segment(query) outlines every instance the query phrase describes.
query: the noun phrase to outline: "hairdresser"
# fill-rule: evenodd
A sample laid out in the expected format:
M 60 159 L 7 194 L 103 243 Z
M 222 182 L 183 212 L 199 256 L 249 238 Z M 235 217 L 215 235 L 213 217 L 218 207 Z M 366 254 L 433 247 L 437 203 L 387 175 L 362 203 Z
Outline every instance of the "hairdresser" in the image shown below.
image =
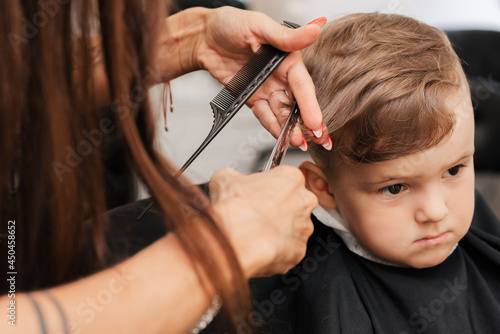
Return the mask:
M 210 183 L 210 199 L 183 177 L 174 179 L 176 169 L 154 149 L 154 124 L 147 96 L 140 90 L 202 68 L 224 85 L 262 44 L 269 44 L 286 51 L 299 51 L 317 39 L 326 20 L 319 19 L 297 30 L 287 29 L 262 14 L 229 8 L 211 9 L 193 8 L 166 18 L 165 1 L 116 0 L 98 1 L 1 0 L 0 9 L 0 36 L 2 43 L 0 54 L 0 119 L 1 232 L 2 286 L 0 327 L 2 333 L 184 333 L 197 324 L 200 317 L 222 300 L 235 326 L 246 321 L 249 302 L 247 280 L 252 277 L 284 273 L 303 257 L 312 228 L 309 216 L 316 205 L 316 198 L 305 189 L 302 174 L 293 167 L 279 167 L 267 173 L 243 176 L 228 168 L 216 172 Z M 104 135 L 117 130 L 137 175 L 149 189 L 171 232 L 124 261 L 109 267 L 110 256 L 105 238 L 107 226 L 101 146 L 96 135 L 94 145 L 83 147 L 97 128 Z M 248 103 L 264 127 L 277 137 L 285 117 L 281 103 L 293 95 L 301 106 L 303 120 L 318 143 L 328 145 L 328 138 L 322 135 L 322 121 L 313 85 L 298 52 L 292 52 Z M 303 144 L 303 136 L 296 131 L 291 143 L 297 147 Z M 116 114 L 113 120 L 102 117 L 106 105 Z M 86 152 L 78 159 L 68 160 L 68 151 Z

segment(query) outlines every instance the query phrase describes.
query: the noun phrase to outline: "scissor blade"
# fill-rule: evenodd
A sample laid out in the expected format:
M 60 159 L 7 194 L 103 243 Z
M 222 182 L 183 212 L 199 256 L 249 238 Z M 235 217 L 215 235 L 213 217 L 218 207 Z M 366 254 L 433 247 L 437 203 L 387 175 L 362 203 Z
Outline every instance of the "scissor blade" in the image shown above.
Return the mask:
M 285 155 L 291 139 L 291 135 L 294 128 L 298 121 L 300 116 L 300 111 L 296 102 L 286 120 L 281 132 L 270 156 L 262 171 L 265 172 L 279 165 L 282 161 Z

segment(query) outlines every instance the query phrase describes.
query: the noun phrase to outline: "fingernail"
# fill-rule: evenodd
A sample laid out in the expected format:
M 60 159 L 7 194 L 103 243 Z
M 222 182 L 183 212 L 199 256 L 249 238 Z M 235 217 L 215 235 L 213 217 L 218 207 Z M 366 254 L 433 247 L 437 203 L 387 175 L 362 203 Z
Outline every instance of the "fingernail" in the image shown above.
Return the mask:
M 325 144 L 321 145 L 327 150 L 330 151 L 333 147 L 332 141 L 330 136 L 328 134 L 328 140 Z
M 322 126 L 320 130 L 313 131 L 313 135 L 314 134 L 316 138 L 321 138 L 323 134 L 323 128 Z
M 327 18 L 323 17 L 319 17 L 308 23 L 308 25 L 313 24 L 317 24 L 321 26 L 323 26 L 322 21 L 323 21 Z
M 307 141 L 303 135 L 302 136 L 302 143 L 303 141 L 302 145 L 299 146 L 300 149 L 305 152 L 308 150 L 308 146 Z

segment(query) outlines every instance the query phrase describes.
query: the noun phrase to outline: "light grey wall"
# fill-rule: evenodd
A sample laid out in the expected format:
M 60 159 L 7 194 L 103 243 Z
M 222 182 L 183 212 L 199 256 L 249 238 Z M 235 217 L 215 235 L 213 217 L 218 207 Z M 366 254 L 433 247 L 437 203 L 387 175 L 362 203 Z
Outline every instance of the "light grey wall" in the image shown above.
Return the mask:
M 247 5 L 252 9 L 264 12 L 280 22 L 285 19 L 292 20 L 304 24 L 319 16 L 325 16 L 330 19 L 350 13 L 357 12 L 367 12 L 376 11 L 396 13 L 413 17 L 444 29 L 451 28 L 475 28 L 500 30 L 500 0 L 350 0 L 259 0 L 252 0 Z

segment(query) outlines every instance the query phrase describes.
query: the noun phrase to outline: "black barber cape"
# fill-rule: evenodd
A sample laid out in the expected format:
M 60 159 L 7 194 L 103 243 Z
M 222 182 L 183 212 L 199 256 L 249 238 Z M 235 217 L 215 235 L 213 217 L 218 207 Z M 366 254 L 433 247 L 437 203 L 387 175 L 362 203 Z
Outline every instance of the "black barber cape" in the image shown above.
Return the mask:
M 351 252 L 333 230 L 313 218 L 315 230 L 309 240 L 307 253 L 302 262 L 286 274 L 250 281 L 253 297 L 252 303 L 253 311 L 248 319 L 239 323 L 238 333 L 250 333 L 252 324 L 255 333 L 350 333 L 356 334 L 377 333 L 384 334 L 425 333 L 446 334 L 457 333 L 500 334 L 500 223 L 480 196 L 476 193 L 476 205 L 471 229 L 461 241 L 453 253 L 440 265 L 425 269 L 402 268 L 384 265 L 367 260 Z M 135 220 L 151 200 L 143 200 L 113 210 L 108 213 L 108 247 L 112 256 L 109 260 L 110 265 L 134 254 L 168 232 L 160 212 L 154 207 L 139 221 Z M 204 333 L 224 333 L 219 325 L 226 322 L 222 312 Z
M 500 333 L 500 223 L 481 198 L 476 197 L 476 207 L 471 228 L 455 250 L 444 262 L 434 267 L 424 269 L 402 268 L 376 263 L 352 253 L 334 231 L 313 218 L 316 230 L 309 240 L 307 255 L 302 262 L 286 274 L 251 281 L 254 311 L 247 322 L 254 325 L 255 333 L 341 333 L 345 334 L 374 333 L 386 334 L 423 333 L 447 334 L 452 333 Z

